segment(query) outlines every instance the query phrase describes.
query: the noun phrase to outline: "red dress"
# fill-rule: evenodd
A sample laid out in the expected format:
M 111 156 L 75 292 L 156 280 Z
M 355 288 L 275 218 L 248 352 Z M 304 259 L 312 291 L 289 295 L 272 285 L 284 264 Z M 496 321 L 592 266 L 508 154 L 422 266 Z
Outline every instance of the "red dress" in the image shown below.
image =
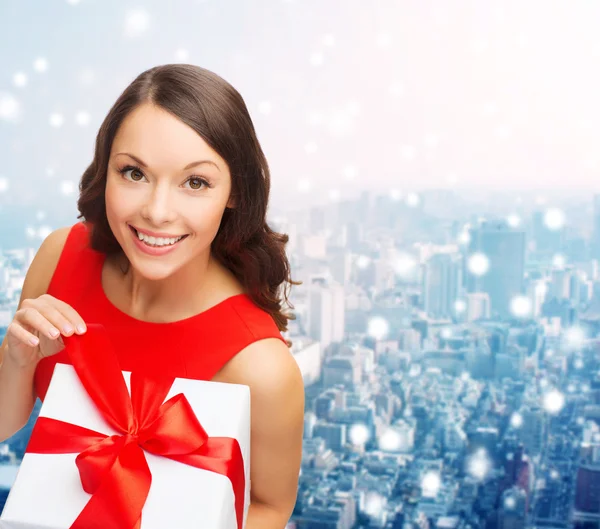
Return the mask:
M 86 323 L 101 323 L 112 341 L 123 372 L 141 368 L 150 373 L 154 371 L 177 377 L 210 381 L 223 366 L 241 350 L 255 341 L 267 338 L 278 338 L 286 343 L 271 315 L 253 303 L 247 294 L 235 295 L 194 316 L 174 322 L 162 323 L 145 322 L 132 317 L 121 311 L 106 297 L 101 282 L 102 266 L 106 255 L 89 248 L 89 229 L 83 221 L 72 226 L 49 286 L 48 293 L 72 306 L 81 316 Z M 59 353 L 41 360 L 37 366 L 34 382 L 37 395 L 43 400 L 46 394 L 55 363 L 70 364 L 66 348 Z

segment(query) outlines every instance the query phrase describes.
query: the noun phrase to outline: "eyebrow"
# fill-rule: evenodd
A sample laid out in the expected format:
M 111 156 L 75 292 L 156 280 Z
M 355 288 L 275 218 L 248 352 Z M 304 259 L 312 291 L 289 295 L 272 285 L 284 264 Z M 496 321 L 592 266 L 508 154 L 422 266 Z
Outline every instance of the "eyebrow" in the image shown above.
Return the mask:
M 210 164 L 214 166 L 218 170 L 220 170 L 218 166 L 214 161 L 210 160 L 201 160 L 192 162 L 184 167 L 182 170 L 184 171 L 196 166 L 204 164 Z M 114 156 L 120 155 L 124 155 L 128 156 L 133 159 L 144 168 L 149 167 L 141 159 L 129 153 L 118 153 Z

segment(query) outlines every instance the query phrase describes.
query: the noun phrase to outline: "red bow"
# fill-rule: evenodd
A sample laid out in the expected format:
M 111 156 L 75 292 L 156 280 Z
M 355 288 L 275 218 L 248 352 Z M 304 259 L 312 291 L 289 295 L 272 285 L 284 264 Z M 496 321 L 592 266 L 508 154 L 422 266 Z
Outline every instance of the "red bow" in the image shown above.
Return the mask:
M 199 422 L 185 396 L 181 393 L 163 403 L 174 381 L 173 377 L 151 378 L 133 370 L 130 381 L 131 398 L 128 391 L 111 342 L 101 324 L 88 324 L 88 331 L 84 334 L 64 338 L 70 359 L 81 382 L 108 424 L 122 434 L 109 436 L 69 423 L 45 417 L 37 417 L 26 451 L 32 453 L 79 453 L 76 460 L 83 488 L 92 496 L 71 527 L 73 529 L 140 529 L 141 515 L 151 484 L 152 477 L 143 450 L 192 466 L 225 475 L 232 481 L 238 529 L 242 529 L 245 487 L 245 479 L 242 453 L 236 438 L 220 437 L 209 437 Z

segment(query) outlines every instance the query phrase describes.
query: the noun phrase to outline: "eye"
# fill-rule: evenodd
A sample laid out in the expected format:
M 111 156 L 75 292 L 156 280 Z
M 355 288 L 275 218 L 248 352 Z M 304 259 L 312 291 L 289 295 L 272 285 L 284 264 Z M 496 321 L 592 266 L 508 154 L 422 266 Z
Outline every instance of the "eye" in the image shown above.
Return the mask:
M 203 186 L 208 188 L 211 187 L 209 183 L 204 179 L 200 177 L 196 176 L 192 176 L 185 182 L 190 182 L 194 181 L 196 182 L 195 186 Z M 200 190 L 204 188 L 200 187 L 191 187 L 191 189 L 196 190 Z
M 193 183 L 189 189 L 196 191 L 200 191 L 206 188 L 212 187 L 210 183 L 205 179 L 201 177 L 192 175 L 186 181 L 186 183 Z M 117 171 L 125 177 L 128 172 L 132 171 L 131 177 L 132 181 L 136 182 L 141 181 L 134 178 L 132 173 L 137 173 L 143 177 L 144 177 L 143 173 L 139 167 L 135 166 L 128 165 Z
M 130 166 L 126 166 L 121 169 L 117 171 L 122 175 L 126 175 L 124 174 L 130 171 L 135 172 L 136 172 L 142 175 L 143 177 L 143 175 L 138 167 Z M 136 181 L 140 181 L 138 180 L 133 180 Z

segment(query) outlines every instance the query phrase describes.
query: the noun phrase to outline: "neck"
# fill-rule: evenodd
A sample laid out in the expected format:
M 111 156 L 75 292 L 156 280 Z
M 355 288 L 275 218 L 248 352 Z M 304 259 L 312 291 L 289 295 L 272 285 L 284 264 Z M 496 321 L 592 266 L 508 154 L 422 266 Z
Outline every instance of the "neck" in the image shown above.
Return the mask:
M 125 255 L 120 256 L 119 263 L 119 268 L 124 271 L 123 282 L 129 313 L 140 315 L 139 319 L 161 319 L 170 318 L 183 319 L 198 312 L 197 308 L 208 295 L 209 286 L 215 282 L 211 279 L 214 275 L 214 262 L 212 256 L 209 252 L 179 269 L 171 275 L 163 279 L 155 280 L 142 277 L 127 260 Z

